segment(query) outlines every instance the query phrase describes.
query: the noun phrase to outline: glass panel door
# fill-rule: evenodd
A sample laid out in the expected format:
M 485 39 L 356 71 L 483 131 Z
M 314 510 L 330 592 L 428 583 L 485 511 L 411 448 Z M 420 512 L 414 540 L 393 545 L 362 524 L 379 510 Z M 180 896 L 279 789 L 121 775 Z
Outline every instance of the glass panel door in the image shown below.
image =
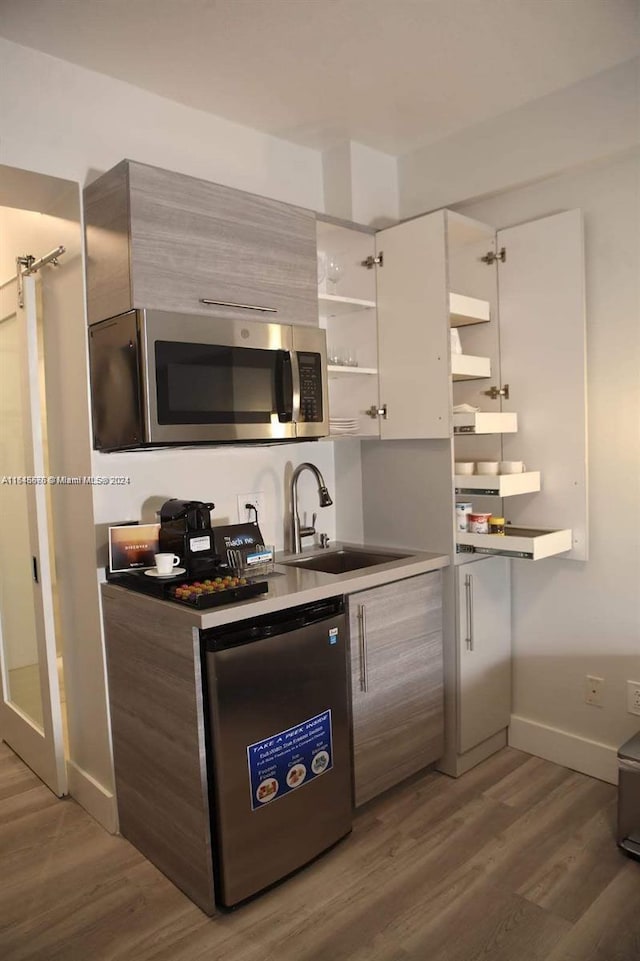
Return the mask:
M 24 309 L 17 306 L 17 281 L 12 281 L 0 287 L 0 671 L 1 689 L 0 710 L 0 735 L 57 795 L 67 793 L 60 696 L 57 672 L 54 618 L 46 496 L 45 469 L 42 422 L 43 376 L 38 354 L 37 297 L 35 277 L 25 277 L 24 282 Z

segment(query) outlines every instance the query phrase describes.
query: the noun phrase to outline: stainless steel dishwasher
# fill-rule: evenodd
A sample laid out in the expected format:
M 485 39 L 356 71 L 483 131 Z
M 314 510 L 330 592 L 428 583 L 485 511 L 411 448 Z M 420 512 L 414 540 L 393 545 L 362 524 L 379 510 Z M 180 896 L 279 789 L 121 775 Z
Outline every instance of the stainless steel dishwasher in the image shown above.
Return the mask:
M 202 630 L 206 703 L 209 717 L 208 761 L 217 898 L 224 906 L 233 906 L 295 871 L 350 832 L 352 821 L 352 791 L 349 678 L 347 667 L 347 633 L 343 598 L 338 597 L 213 629 Z

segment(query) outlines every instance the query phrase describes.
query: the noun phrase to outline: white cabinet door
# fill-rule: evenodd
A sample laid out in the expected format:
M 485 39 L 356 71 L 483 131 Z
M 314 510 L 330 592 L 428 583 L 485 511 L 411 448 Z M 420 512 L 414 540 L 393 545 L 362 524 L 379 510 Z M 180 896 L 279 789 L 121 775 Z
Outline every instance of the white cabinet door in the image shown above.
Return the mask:
M 508 558 L 494 557 L 463 565 L 457 569 L 457 627 L 459 666 L 458 675 L 458 751 L 461 755 L 509 725 L 511 710 L 511 637 L 510 562 Z
M 451 388 L 449 372 L 449 331 L 447 322 L 449 304 L 447 283 L 444 210 L 379 231 L 376 237 L 376 250 L 383 263 L 377 269 L 377 288 L 380 400 L 388 413 L 379 426 L 381 439 L 402 439 L 445 438 L 451 435 Z
M 588 560 L 586 437 L 586 365 L 583 224 L 580 210 L 571 210 L 498 232 L 498 247 L 506 247 L 506 261 L 498 265 L 502 381 L 509 384 L 510 394 L 501 409 L 518 413 L 518 433 L 503 436 L 503 460 L 522 460 L 530 470 L 541 470 L 542 490 L 531 497 L 511 498 L 505 508 L 507 518 L 514 526 L 572 529 L 572 550 L 562 554 L 563 559 Z

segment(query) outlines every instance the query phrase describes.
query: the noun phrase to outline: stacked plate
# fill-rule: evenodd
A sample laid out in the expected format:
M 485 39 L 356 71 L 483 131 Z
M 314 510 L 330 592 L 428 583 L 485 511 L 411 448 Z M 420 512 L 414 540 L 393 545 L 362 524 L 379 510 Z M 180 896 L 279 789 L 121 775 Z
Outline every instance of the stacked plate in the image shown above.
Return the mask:
M 358 418 L 347 418 L 331 417 L 329 421 L 330 435 L 342 435 L 355 434 L 359 433 L 360 425 Z

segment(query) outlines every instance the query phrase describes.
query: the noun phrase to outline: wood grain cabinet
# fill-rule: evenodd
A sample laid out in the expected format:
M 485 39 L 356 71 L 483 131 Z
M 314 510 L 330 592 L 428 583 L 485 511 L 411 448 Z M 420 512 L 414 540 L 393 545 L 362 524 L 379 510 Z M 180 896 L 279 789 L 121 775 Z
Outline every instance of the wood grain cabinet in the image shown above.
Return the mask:
M 352 677 L 355 804 L 362 804 L 439 758 L 443 748 L 442 611 L 441 573 L 433 572 L 351 595 L 348 600 Z
M 84 191 L 87 258 L 87 291 L 89 324 L 134 308 L 147 308 L 294 324 L 318 324 L 315 218 L 314 212 L 214 183 L 125 160 L 90 184 Z

